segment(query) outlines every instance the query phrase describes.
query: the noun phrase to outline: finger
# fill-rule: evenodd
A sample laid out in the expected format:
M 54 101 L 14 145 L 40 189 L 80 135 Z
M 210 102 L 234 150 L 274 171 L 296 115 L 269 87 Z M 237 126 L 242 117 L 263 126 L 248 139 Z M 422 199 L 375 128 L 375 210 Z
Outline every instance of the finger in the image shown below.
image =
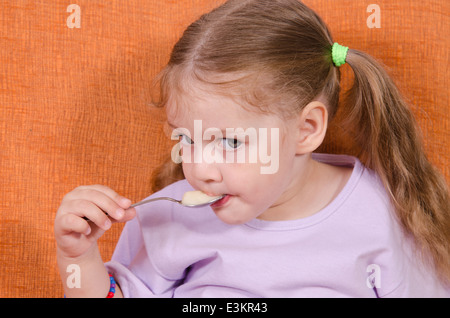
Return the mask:
M 112 198 L 110 196 L 111 193 L 106 193 L 101 189 L 94 187 L 85 187 L 87 188 L 82 188 L 78 190 L 78 196 L 86 201 L 90 201 L 107 214 L 111 217 L 115 219 L 121 219 L 125 213 L 123 208 Z
M 90 186 L 82 186 L 78 188 L 82 191 L 85 190 L 89 191 L 90 190 L 95 190 L 105 195 L 110 198 L 115 202 L 122 208 L 125 209 L 129 208 L 132 203 L 132 201 L 120 195 L 109 187 L 101 185 L 92 185 Z
M 73 200 L 66 204 L 65 210 L 70 214 L 74 214 L 81 219 L 86 218 L 99 227 L 104 230 L 108 230 L 111 226 L 111 221 L 102 209 L 99 208 L 96 204 L 91 201 L 85 200 Z
M 61 228 L 61 232 L 66 234 L 69 233 L 74 233 L 72 232 L 88 235 L 91 233 L 91 228 L 87 222 L 79 217 L 73 214 L 66 214 L 62 216 L 61 216 L 60 220 Z
M 136 215 L 136 209 L 134 208 L 130 208 L 125 210 L 125 213 L 124 216 L 120 219 L 116 221 L 120 222 L 127 222 L 133 219 Z
M 91 187 L 96 190 L 105 194 L 111 198 L 124 209 L 128 208 L 131 205 L 132 201 L 120 195 L 109 187 L 101 185 L 94 185 Z

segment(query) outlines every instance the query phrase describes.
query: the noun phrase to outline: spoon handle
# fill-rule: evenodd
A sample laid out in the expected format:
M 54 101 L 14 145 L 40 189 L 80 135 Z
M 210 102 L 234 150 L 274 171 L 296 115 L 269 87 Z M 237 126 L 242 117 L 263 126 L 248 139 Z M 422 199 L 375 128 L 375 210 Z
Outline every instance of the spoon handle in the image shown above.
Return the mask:
M 159 198 L 154 198 L 138 202 L 131 205 L 130 208 L 136 207 L 153 201 L 162 200 L 166 200 L 174 202 L 181 204 L 181 200 L 177 200 L 169 197 L 157 197 Z M 88 221 L 91 221 L 86 217 L 81 217 L 84 219 Z M 106 212 L 105 214 L 107 214 Z
M 162 200 L 167 200 L 181 204 L 181 200 L 177 200 L 169 197 L 157 197 L 159 198 L 154 198 L 138 202 L 131 205 L 130 207 L 136 207 L 153 201 Z

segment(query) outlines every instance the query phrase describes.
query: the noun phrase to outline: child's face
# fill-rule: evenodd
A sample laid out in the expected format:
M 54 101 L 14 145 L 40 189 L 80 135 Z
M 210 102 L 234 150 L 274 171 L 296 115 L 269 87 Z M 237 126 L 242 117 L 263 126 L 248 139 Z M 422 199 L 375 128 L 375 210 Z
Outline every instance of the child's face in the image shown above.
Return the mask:
M 228 194 L 225 198 L 211 206 L 215 213 L 224 222 L 230 224 L 241 224 L 269 213 L 275 206 L 279 208 L 286 200 L 295 174 L 293 170 L 296 153 L 295 140 L 295 125 L 274 115 L 247 111 L 231 99 L 215 95 L 209 95 L 193 99 L 183 99 L 187 106 L 175 107 L 169 103 L 166 108 L 169 124 L 174 128 L 173 139 L 178 136 L 184 174 L 189 183 L 196 189 L 211 195 Z

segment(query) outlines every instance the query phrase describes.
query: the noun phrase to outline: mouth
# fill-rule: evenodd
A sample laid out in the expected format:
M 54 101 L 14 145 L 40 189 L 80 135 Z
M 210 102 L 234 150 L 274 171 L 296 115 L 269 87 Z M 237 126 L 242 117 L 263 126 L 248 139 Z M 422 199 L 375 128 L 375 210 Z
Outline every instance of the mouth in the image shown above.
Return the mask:
M 210 205 L 213 208 L 218 208 L 223 206 L 228 202 L 231 197 L 231 195 L 227 194 L 223 197 L 223 198 Z

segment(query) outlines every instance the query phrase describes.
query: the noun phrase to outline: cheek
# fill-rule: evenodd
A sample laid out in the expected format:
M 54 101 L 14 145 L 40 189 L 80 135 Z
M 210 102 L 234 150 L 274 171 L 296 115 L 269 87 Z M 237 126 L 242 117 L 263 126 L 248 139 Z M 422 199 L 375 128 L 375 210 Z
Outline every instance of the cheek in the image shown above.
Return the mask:
M 275 203 L 284 192 L 291 182 L 292 178 L 294 177 L 293 172 L 293 166 L 292 159 L 288 158 L 285 158 L 280 161 L 280 166 L 277 172 L 273 174 L 261 174 L 259 168 L 254 169 L 253 180 L 249 177 L 241 182 L 241 187 L 245 189 L 246 194 L 250 196 L 249 201 L 253 202 L 259 208 L 263 207 L 268 208 Z
M 193 169 L 192 164 L 187 164 L 183 162 L 182 164 L 181 162 L 183 173 L 184 175 L 189 184 L 191 184 L 195 189 L 199 189 L 198 188 L 197 184 L 199 182 L 193 176 Z
M 224 180 L 228 187 L 232 188 L 241 189 L 244 193 L 246 189 L 252 188 L 257 185 L 257 181 L 259 176 L 259 167 L 255 164 L 245 164 L 234 163 L 230 164 L 224 164 L 223 166 L 222 173 Z
M 237 172 L 234 176 L 234 182 L 229 184 L 229 188 L 234 190 L 236 194 L 240 196 L 244 201 L 250 204 L 254 204 L 256 206 L 265 206 L 273 200 L 274 196 L 280 189 L 280 182 L 277 177 L 279 175 L 264 175 L 260 173 L 260 167 L 257 165 L 248 165 L 236 171 Z

